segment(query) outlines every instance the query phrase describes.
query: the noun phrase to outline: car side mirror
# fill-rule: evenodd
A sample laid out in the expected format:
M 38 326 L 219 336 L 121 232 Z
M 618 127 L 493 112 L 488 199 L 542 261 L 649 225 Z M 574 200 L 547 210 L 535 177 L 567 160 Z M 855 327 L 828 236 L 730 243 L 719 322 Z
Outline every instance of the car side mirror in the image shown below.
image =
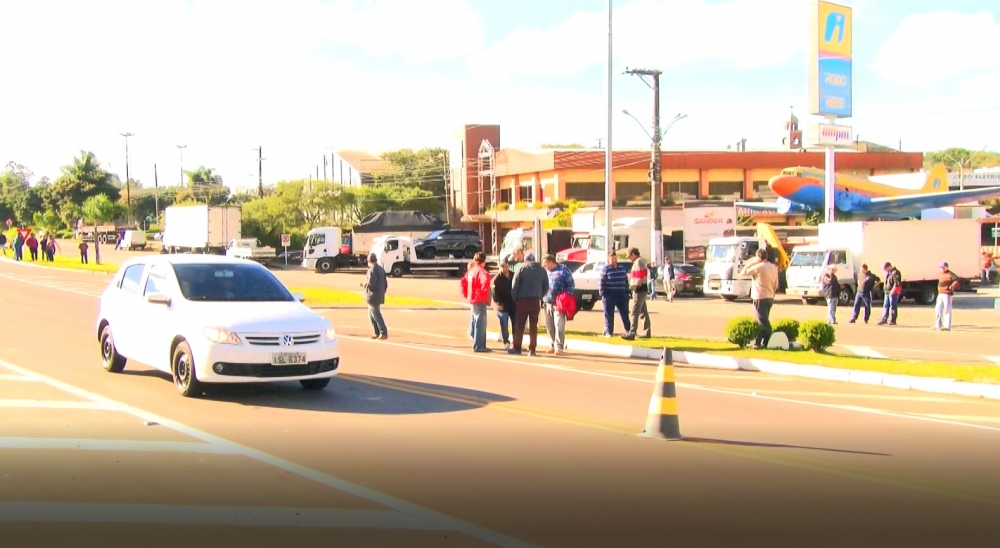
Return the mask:
M 304 294 L 302 293 L 293 293 L 293 297 L 299 302 L 304 302 L 306 298 Z
M 168 305 L 171 303 L 171 299 L 166 295 L 158 293 L 147 294 L 146 298 L 147 302 L 155 304 L 161 304 Z

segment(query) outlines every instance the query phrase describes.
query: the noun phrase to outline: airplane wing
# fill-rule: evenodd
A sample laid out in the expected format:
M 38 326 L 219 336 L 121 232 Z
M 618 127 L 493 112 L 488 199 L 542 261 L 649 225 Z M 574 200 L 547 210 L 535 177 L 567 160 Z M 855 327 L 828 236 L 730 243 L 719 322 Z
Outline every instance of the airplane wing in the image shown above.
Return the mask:
M 906 195 L 887 197 L 872 198 L 868 200 L 865 209 L 872 213 L 896 213 L 913 212 L 921 210 L 952 206 L 959 204 L 977 201 L 994 197 L 1000 197 L 1000 187 L 992 187 L 957 191 Z
M 799 205 L 782 198 L 775 202 L 735 202 L 735 207 L 754 212 L 772 213 L 791 216 L 806 215 L 807 211 Z

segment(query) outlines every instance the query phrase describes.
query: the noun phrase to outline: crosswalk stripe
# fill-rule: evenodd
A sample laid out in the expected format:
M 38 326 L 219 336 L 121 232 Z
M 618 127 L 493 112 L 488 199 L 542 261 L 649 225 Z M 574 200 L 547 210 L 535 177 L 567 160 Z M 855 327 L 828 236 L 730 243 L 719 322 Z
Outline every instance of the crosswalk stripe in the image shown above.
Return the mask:
M 859 356 L 871 358 L 886 359 L 887 357 L 883 354 L 870 347 L 864 346 L 842 345 L 837 345 Z

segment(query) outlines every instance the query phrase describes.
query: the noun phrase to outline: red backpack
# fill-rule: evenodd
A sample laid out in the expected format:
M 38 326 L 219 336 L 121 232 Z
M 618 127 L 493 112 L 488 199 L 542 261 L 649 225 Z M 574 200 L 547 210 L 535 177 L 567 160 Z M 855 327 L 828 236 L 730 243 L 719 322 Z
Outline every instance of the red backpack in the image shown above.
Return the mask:
M 573 320 L 577 311 L 577 305 L 576 300 L 573 294 L 568 292 L 563 292 L 556 297 L 555 302 L 556 309 L 557 311 L 566 315 L 568 321 Z

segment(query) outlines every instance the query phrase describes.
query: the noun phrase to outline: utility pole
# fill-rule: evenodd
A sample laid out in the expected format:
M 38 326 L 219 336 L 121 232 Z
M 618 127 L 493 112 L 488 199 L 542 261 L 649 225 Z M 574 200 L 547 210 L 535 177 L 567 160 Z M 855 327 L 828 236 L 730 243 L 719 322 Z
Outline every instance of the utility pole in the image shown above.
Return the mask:
M 604 229 L 605 239 L 605 250 L 607 254 L 615 251 L 612 227 L 613 212 L 612 187 L 614 183 L 613 170 L 612 129 L 613 60 L 613 22 L 612 18 L 613 6 L 613 0 L 608 0 L 607 4 L 608 14 L 607 70 L 606 93 L 607 97 L 605 167 L 605 225 Z
M 187 147 L 187 145 L 174 145 L 178 148 L 180 157 L 180 186 L 183 187 L 185 186 L 183 164 L 183 149 Z
M 659 79 L 662 72 L 658 70 L 634 69 L 626 70 L 627 74 L 652 77 L 653 81 L 651 86 L 654 98 L 651 162 L 650 168 L 652 229 L 651 238 L 651 252 L 650 261 L 657 265 L 661 265 L 663 250 L 661 205 L 661 170 L 660 151 L 662 134 L 660 128 L 660 104 Z
M 258 149 L 259 155 L 258 159 L 259 191 L 259 197 L 262 198 L 264 197 L 264 191 L 262 179 L 262 163 L 263 159 L 262 154 L 262 145 Z
M 125 183 L 127 198 L 127 218 L 130 225 L 132 222 L 131 204 L 130 193 L 129 164 L 129 159 L 128 138 L 135 135 L 129 132 L 119 134 L 125 137 L 126 161 L 126 179 Z
M 448 226 L 452 226 L 452 209 L 453 205 L 452 201 L 451 174 L 449 154 L 447 152 L 443 154 L 444 170 L 443 172 L 444 176 L 445 197 L 446 221 Z
M 159 218 L 158 195 L 158 176 L 157 167 L 154 163 L 154 184 L 155 188 L 154 197 L 154 222 L 159 225 Z
M 323 156 L 323 181 L 327 181 L 327 159 L 325 153 Z

